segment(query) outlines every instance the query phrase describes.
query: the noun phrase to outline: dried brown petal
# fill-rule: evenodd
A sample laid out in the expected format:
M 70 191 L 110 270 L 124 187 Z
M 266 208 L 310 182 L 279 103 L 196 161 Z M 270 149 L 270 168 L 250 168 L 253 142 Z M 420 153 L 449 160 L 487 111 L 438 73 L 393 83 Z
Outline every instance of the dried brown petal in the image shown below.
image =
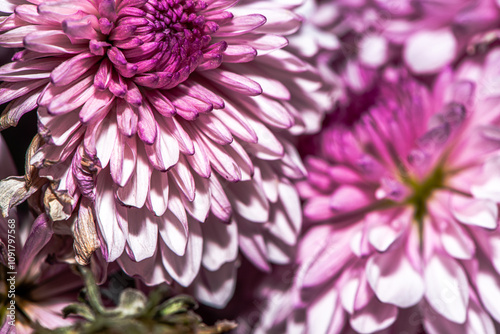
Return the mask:
M 43 201 L 46 213 L 50 218 L 50 219 L 54 221 L 67 220 L 71 216 L 73 209 L 74 199 L 69 195 L 65 193 L 55 193 L 50 185 L 45 191 Z
M 87 265 L 93 252 L 100 247 L 100 243 L 97 234 L 95 226 L 95 222 L 92 210 L 85 199 L 83 199 L 78 212 L 78 219 L 75 220 L 73 227 L 74 242 L 75 260 L 81 265 Z
M 33 184 L 31 187 L 27 187 L 24 177 L 20 176 L 12 176 L 0 181 L 0 206 L 1 214 L 5 217 L 9 216 L 9 211 L 14 207 L 23 202 L 31 195 L 38 190 L 39 186 Z

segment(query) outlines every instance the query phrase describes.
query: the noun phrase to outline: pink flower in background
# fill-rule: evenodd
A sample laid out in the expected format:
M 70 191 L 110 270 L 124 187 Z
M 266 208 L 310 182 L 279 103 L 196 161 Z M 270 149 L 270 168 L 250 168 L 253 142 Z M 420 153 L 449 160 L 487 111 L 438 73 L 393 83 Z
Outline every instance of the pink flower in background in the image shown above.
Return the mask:
M 22 222 L 14 215 L 7 218 L 0 217 L 0 238 L 3 256 L 0 261 L 0 269 L 4 278 L 0 284 L 1 292 L 4 298 L 2 308 L 4 309 L 11 305 L 10 301 L 15 300 L 15 326 L 10 326 L 8 317 L 2 317 L 1 333 L 31 333 L 36 323 L 50 329 L 69 325 L 75 321 L 74 317 L 63 318 L 62 313 L 63 308 L 77 300 L 78 293 L 83 286 L 83 282 L 70 268 L 69 264 L 63 262 L 71 252 L 72 242 L 71 238 L 54 235 L 51 221 L 43 214 L 36 219 L 30 229 L 30 222 Z M 15 235 L 15 240 L 16 261 L 14 271 L 10 266 L 7 255 L 8 250 L 13 250 L 7 247 L 11 238 L 7 235 Z M 6 280 L 15 276 L 15 299 L 7 298 L 7 294 L 13 281 Z M 14 224 L 15 234 L 9 231 Z M 8 273 L 13 271 L 17 273 L 14 275 Z M 7 309 L 5 316 L 10 314 Z
M 482 35 L 500 23 L 500 12 L 495 0 L 470 0 L 406 1 L 386 0 L 377 1 L 358 0 L 306 0 L 297 12 L 307 18 L 298 34 L 291 37 L 291 43 L 299 54 L 314 59 L 325 81 L 333 84 L 334 93 L 340 96 L 340 104 L 337 113 L 341 117 L 349 117 L 351 101 L 363 100 L 362 94 L 366 93 L 371 94 L 380 80 L 380 69 L 388 65 L 404 64 L 415 75 L 434 75 L 446 66 L 459 59 L 466 49 L 479 40 Z
M 299 198 L 290 181 L 305 175 L 301 160 L 290 141 L 296 135 L 317 130 L 323 113 L 317 91 L 322 86 L 319 77 L 310 65 L 282 49 L 288 42 L 284 36 L 296 32 L 302 20 L 290 10 L 295 6 L 266 1 L 190 1 L 173 0 L 151 1 L 75 0 L 18 4 L 4 1 L 3 6 L 14 13 L 3 22 L 0 46 L 22 48 L 13 58 L 13 62 L 0 68 L 0 101 L 10 103 L 2 117 L 2 127 L 16 124 L 22 115 L 38 106 L 39 130 L 45 141 L 30 161 L 39 171 L 40 176 L 50 178 L 53 192 L 66 201 L 53 220 L 66 220 L 77 210 L 80 218 L 95 218 L 102 251 L 108 262 L 117 260 L 128 274 L 141 276 L 148 284 L 176 281 L 183 286 L 189 286 L 199 274 L 199 298 L 215 304 L 224 304 L 232 293 L 238 246 L 260 269 L 269 270 L 269 262 L 287 263 L 301 223 Z
M 495 333 L 494 322 L 500 322 L 500 271 L 499 262 L 500 232 L 498 225 L 500 142 L 500 109 L 498 105 L 498 65 L 500 49 L 494 49 L 483 59 L 479 57 L 465 61 L 454 73 L 450 68 L 442 72 L 430 91 L 402 71 L 386 69 L 377 102 L 351 127 L 338 124 L 325 129 L 321 136 L 322 149 L 318 156 L 307 159 L 308 180 L 299 183 L 299 192 L 305 200 L 304 214 L 308 230 L 300 240 L 294 286 L 287 293 L 294 302 L 294 316 L 278 317 L 290 333 L 339 333 L 348 329 L 359 333 L 390 332 L 402 328 L 418 331 L 422 324 L 427 333 Z M 278 312 L 286 306 L 277 306 Z

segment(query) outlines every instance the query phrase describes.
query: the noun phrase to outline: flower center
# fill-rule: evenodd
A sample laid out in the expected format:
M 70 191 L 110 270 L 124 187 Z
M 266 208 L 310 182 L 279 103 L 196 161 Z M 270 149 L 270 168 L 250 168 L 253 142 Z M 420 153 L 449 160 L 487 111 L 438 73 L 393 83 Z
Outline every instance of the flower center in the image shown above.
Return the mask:
M 405 202 L 414 207 L 414 220 L 417 225 L 420 238 L 420 245 L 422 248 L 423 236 L 423 219 L 427 212 L 427 204 L 433 193 L 436 190 L 444 187 L 445 183 L 445 178 L 446 176 L 444 171 L 441 167 L 437 167 L 427 178 L 422 181 L 416 180 L 411 178 L 407 179 L 406 183 L 412 191 L 412 195 L 407 198 Z
M 130 57 L 130 61 L 139 61 L 147 57 L 157 62 L 154 70 L 171 72 L 199 62 L 203 55 L 201 50 L 208 45 L 211 39 L 209 35 L 210 27 L 206 27 L 206 23 L 204 17 L 196 14 L 197 10 L 205 8 L 207 5 L 203 2 L 197 2 L 195 7 L 195 1 L 169 0 L 161 0 L 157 1 L 149 1 L 144 5 L 143 9 L 146 13 L 144 25 L 136 29 L 136 37 L 140 38 L 145 45 L 151 43 L 151 49 L 144 54 L 134 54 Z M 124 51 L 125 57 L 130 52 Z M 212 27 L 213 31 L 219 27 Z
M 411 178 L 407 180 L 407 184 L 412 190 L 412 195 L 406 199 L 406 203 L 412 205 L 415 209 L 414 217 L 417 222 L 421 222 L 426 213 L 427 202 L 430 198 L 435 190 L 443 187 L 445 179 L 445 174 L 442 168 L 438 166 L 427 178 L 422 181 L 419 181 Z
M 205 19 L 204 15 L 199 13 L 209 6 L 203 1 L 181 0 L 146 0 L 141 1 L 130 1 L 130 6 L 119 5 L 116 9 L 116 16 L 107 15 L 109 11 L 101 10 L 100 29 L 107 34 L 109 29 L 108 41 L 111 46 L 107 53 L 109 59 L 122 77 L 133 78 L 135 83 L 151 88 L 170 89 L 182 82 L 208 58 L 217 57 L 221 59 L 221 54 L 226 48 L 211 47 L 211 34 L 215 33 L 220 27 L 217 23 Z M 105 27 L 109 23 L 110 29 Z

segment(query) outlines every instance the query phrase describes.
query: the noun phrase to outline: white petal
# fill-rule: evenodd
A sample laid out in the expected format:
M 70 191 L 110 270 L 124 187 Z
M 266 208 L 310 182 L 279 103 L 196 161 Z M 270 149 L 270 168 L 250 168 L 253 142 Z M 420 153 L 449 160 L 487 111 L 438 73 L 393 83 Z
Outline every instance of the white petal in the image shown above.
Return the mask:
M 338 302 L 338 292 L 332 287 L 327 291 L 321 294 L 313 304 L 308 307 L 307 314 L 307 326 L 309 333 L 320 334 L 327 334 L 335 313 L 336 309 L 341 307 Z
M 283 265 L 288 264 L 292 261 L 293 247 L 285 244 L 280 240 L 273 237 L 266 237 L 266 247 L 267 257 L 269 261 L 275 264 Z
M 267 260 L 266 245 L 263 236 L 263 229 L 262 225 L 247 221 L 244 219 L 238 219 L 238 229 L 239 235 L 238 242 L 241 250 L 256 267 L 263 271 L 268 272 L 271 270 Z
M 143 207 L 149 192 L 151 173 L 151 167 L 143 148 L 139 145 L 137 153 L 137 161 L 135 171 L 126 185 L 117 191 L 118 198 L 126 205 L 138 208 Z
M 217 176 L 213 175 L 210 179 L 211 204 L 211 210 L 214 215 L 225 222 L 227 222 L 230 220 L 232 212 L 232 208 L 228 198 L 227 198 L 224 187 L 221 184 Z
M 498 209 L 497 205 L 493 202 L 485 200 L 467 198 L 463 196 L 453 195 L 451 202 L 451 210 L 455 218 L 459 221 L 464 224 L 482 227 L 484 228 L 493 229 L 497 227 Z
M 363 309 L 355 312 L 350 318 L 350 324 L 353 329 L 360 333 L 373 333 L 384 329 L 393 324 L 397 317 L 398 311 L 397 307 L 393 305 L 382 303 L 374 296 L 369 304 Z
M 279 189 L 279 195 L 281 202 L 294 229 L 298 234 L 301 230 L 302 224 L 302 213 L 299 196 L 295 187 L 290 184 L 290 182 L 283 178 L 279 184 L 278 191 Z
M 96 141 L 96 145 L 97 157 L 99 158 L 102 168 L 105 168 L 109 162 L 111 155 L 113 149 L 117 138 L 118 133 L 116 121 L 110 120 L 107 116 L 101 123 L 95 135 Z
M 203 246 L 203 239 L 199 222 L 189 219 L 189 236 L 185 254 L 183 256 L 179 256 L 174 253 L 167 247 L 160 242 L 163 263 L 166 269 L 173 279 L 177 281 L 182 286 L 186 287 L 190 285 L 198 274 L 200 268 Z
M 227 190 L 229 197 L 229 199 L 233 204 L 233 209 L 240 215 L 249 221 L 263 223 L 267 222 L 269 217 L 269 205 L 262 189 L 253 181 L 245 181 L 234 184 L 229 184 Z M 230 190 L 231 194 L 229 194 Z
M 280 202 L 279 204 L 275 204 L 272 208 L 270 218 L 269 216 L 268 231 L 272 235 L 286 244 L 292 246 L 296 243 L 297 237 L 298 232 L 294 229 L 289 217 L 285 212 Z
M 467 333 L 475 333 L 494 334 L 496 333 L 494 325 L 492 320 L 490 316 L 483 307 L 479 303 L 472 299 L 471 298 L 469 306 L 467 324 L 466 322 Z
M 386 62 L 388 45 L 387 40 L 383 36 L 377 35 L 367 35 L 362 38 L 359 47 L 360 51 L 359 56 L 362 63 L 370 67 L 376 68 L 382 65 Z
M 221 222 L 217 219 L 210 219 L 201 226 L 204 238 L 204 249 L 202 261 L 204 267 L 211 271 L 216 271 L 223 265 L 228 262 L 232 262 L 236 259 L 238 251 L 238 235 L 237 224 L 234 222 L 227 224 Z
M 225 307 L 233 295 L 236 284 L 236 278 L 237 266 L 233 261 L 232 263 L 227 263 L 214 272 L 202 268 L 199 275 L 193 283 L 194 289 L 194 294 L 197 300 L 198 300 L 209 306 L 220 309 Z
M 136 276 L 140 276 L 144 281 L 148 285 L 158 285 L 163 283 L 172 284 L 172 279 L 166 271 L 163 266 L 160 256 L 156 254 L 149 258 L 145 259 L 141 262 L 137 262 L 133 260 L 125 253 L 117 260 L 124 272 L 131 277 Z
M 187 220 L 185 225 L 168 209 L 162 216 L 158 218 L 158 224 L 159 232 L 164 242 L 176 255 L 181 256 L 185 254 L 188 238 L 188 229 Z
M 184 205 L 186 209 L 190 214 L 194 218 L 200 222 L 204 222 L 207 218 L 210 208 L 210 201 L 211 197 L 209 180 L 202 178 L 193 172 L 193 177 L 195 185 L 196 190 L 194 199 L 190 202 L 188 199 L 183 196 L 181 197 Z
M 160 172 L 154 169 L 151 176 L 151 185 L 150 190 L 148 194 L 148 200 L 151 210 L 156 214 L 154 215 L 160 216 L 164 214 L 168 206 L 169 187 L 168 180 L 168 176 L 167 172 Z
M 279 181 L 277 175 L 268 163 L 264 163 L 256 167 L 260 171 L 262 187 L 269 201 L 273 203 L 277 202 L 278 196 L 278 189 Z
M 170 170 L 170 175 L 174 182 L 170 185 L 176 184 L 178 189 L 181 190 L 184 195 L 189 201 L 193 201 L 195 194 L 195 184 L 192 172 L 188 166 L 185 159 L 181 158 L 175 167 Z
M 471 259 L 475 252 L 475 246 L 474 242 L 470 237 L 468 231 L 458 224 L 454 222 L 448 222 L 445 228 L 441 234 L 441 239 L 443 246 L 447 252 L 447 253 L 456 258 L 461 259 Z
M 452 322 L 463 324 L 466 319 L 466 315 L 469 298 L 469 287 L 467 277 L 463 268 L 452 258 L 443 255 L 435 254 L 427 264 L 424 271 L 424 275 L 426 287 L 425 295 L 428 302 L 437 312 Z
M 341 302 L 344 309 L 351 315 L 354 311 L 354 305 L 357 291 L 359 286 L 360 280 L 358 277 L 352 277 L 342 286 L 341 293 Z
M 483 304 L 486 309 L 494 319 L 498 322 L 500 322 L 500 277 L 490 266 L 480 262 L 480 268 L 478 274 L 477 273 L 476 285 L 478 293 Z
M 115 198 L 113 190 L 113 183 L 110 177 L 100 175 L 97 179 L 96 190 L 96 216 L 102 236 L 106 244 L 107 254 L 106 253 L 108 263 L 116 260 L 123 252 L 125 245 L 126 237 L 118 224 Z M 104 175 L 107 173 L 101 173 Z
M 157 140 L 161 142 L 161 152 L 164 165 L 166 169 L 168 169 L 179 161 L 179 147 L 178 142 L 165 128 L 160 126 L 160 132 Z
M 183 225 L 187 226 L 187 217 L 185 209 L 181 199 L 181 195 L 177 189 L 178 188 L 171 185 L 175 184 L 173 179 L 169 179 L 169 186 L 170 184 L 169 191 L 169 195 L 168 208 L 177 218 Z
M 435 313 L 429 305 L 423 304 L 427 306 L 426 312 L 434 316 L 423 316 L 423 323 L 426 333 L 433 334 L 453 333 L 454 334 L 467 334 L 467 330 L 465 324 L 459 324 L 451 321 L 445 318 L 440 315 Z M 469 334 L 478 333 L 483 333 L 481 332 L 472 332 Z
M 402 308 L 406 308 L 415 305 L 420 301 L 424 294 L 424 282 L 420 274 L 414 269 L 405 255 L 403 250 L 399 249 L 389 253 L 379 254 L 371 256 L 367 263 L 366 272 L 368 282 L 381 302 L 393 304 Z
M 400 234 L 391 227 L 386 225 L 381 225 L 370 229 L 368 237 L 369 242 L 380 252 L 385 252 L 394 242 L 399 236 Z
M 481 185 L 472 185 L 470 188 L 471 193 L 477 198 L 489 200 L 496 202 L 500 202 L 500 157 L 494 156 L 487 160 L 483 168 L 483 173 L 487 178 L 486 182 Z
M 127 242 L 134 256 L 135 261 L 139 262 L 144 259 L 152 257 L 156 250 L 157 246 L 158 232 L 158 228 L 155 215 L 153 215 L 145 208 L 140 209 L 130 208 L 128 211 L 128 231 Z

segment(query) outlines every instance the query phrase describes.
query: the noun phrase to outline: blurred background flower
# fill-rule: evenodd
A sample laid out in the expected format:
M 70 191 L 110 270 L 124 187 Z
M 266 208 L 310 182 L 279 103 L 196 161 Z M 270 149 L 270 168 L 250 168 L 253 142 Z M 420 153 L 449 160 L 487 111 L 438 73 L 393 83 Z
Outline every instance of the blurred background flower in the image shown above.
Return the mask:
M 2 306 L 1 311 L 2 333 L 32 333 L 34 324 L 40 324 L 48 328 L 54 328 L 59 326 L 68 325 L 75 321 L 74 317 L 63 319 L 62 314 L 63 308 L 76 300 L 83 283 L 66 262 L 71 251 L 72 240 L 68 237 L 57 236 L 53 232 L 50 220 L 45 215 L 41 215 L 33 222 L 20 222 L 16 216 L 10 216 L 8 220 L 15 221 L 15 267 L 12 271 L 7 256 L 11 238 L 7 235 L 14 235 L 9 231 L 11 224 L 7 224 L 7 219 L 0 224 L 0 233 L 2 252 L 0 268 L 1 272 L 0 295 Z M 12 313 L 8 308 L 12 306 L 11 300 L 15 300 L 15 309 Z M 8 315 L 15 315 L 15 326 L 13 326 Z M 10 284 L 15 284 L 15 289 L 10 288 Z M 12 291 L 13 299 L 8 293 Z
M 303 212 L 308 229 L 300 240 L 293 286 L 284 292 L 277 281 L 267 298 L 288 295 L 285 302 L 273 308 L 279 312 L 288 307 L 288 315 L 274 318 L 271 324 L 260 323 L 270 334 L 287 328 L 288 333 L 337 333 L 348 331 L 371 333 L 385 330 L 392 332 L 404 329 L 419 333 L 423 327 L 427 333 L 495 333 L 495 323 L 500 321 L 498 298 L 500 291 L 498 260 L 499 235 L 498 230 L 498 192 L 500 145 L 497 135 L 500 129 L 500 113 L 497 90 L 492 81 L 498 69 L 499 49 L 494 49 L 485 56 L 465 60 L 456 71 L 444 69 L 430 90 L 400 69 L 386 69 L 377 102 L 353 125 L 333 124 L 320 134 L 322 146 L 316 157 L 307 158 L 308 180 L 298 183 L 299 192 L 305 200 Z
M 471 52 L 475 51 L 471 44 L 493 39 L 491 30 L 500 24 L 500 13 L 497 2 L 491 0 L 455 1 L 403 1 L 393 0 L 371 1 L 359 0 L 355 1 L 343 0 L 305 0 L 297 12 L 305 18 L 303 27 L 299 32 L 291 37 L 291 44 L 299 55 L 313 59 L 313 63 L 319 68 L 324 80 L 333 85 L 332 89 L 339 98 L 339 103 L 331 122 L 351 122 L 358 117 L 359 113 L 373 103 L 373 96 L 377 94 L 383 68 L 387 66 L 404 66 L 415 75 L 430 79 L 448 65 L 453 64 L 462 57 L 467 49 Z

